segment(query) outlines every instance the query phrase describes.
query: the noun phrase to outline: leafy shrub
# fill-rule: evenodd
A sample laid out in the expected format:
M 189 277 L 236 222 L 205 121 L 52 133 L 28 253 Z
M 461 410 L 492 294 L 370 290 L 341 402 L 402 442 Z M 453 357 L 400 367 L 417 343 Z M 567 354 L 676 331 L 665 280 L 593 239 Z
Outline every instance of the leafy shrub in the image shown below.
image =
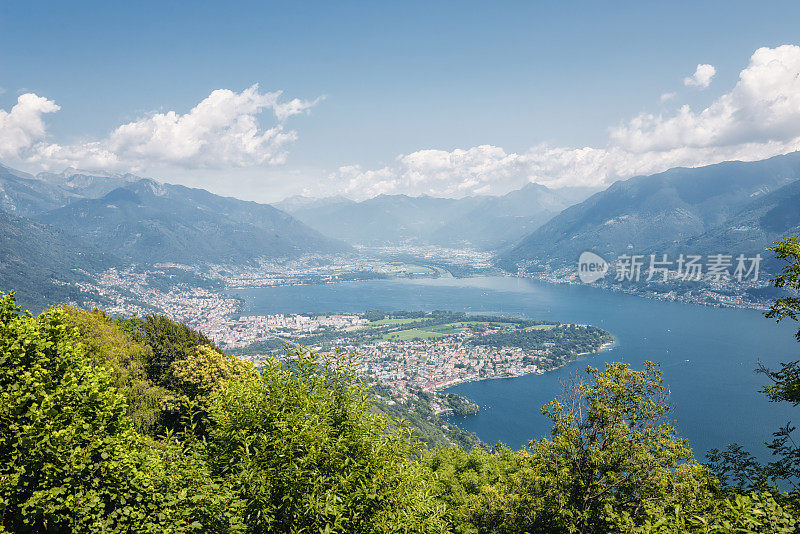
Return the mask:
M 27 314 L 21 315 L 12 295 L 0 296 L 0 527 L 15 532 L 228 532 L 237 530 L 237 525 L 224 510 L 236 510 L 236 502 L 231 493 L 220 492 L 200 463 L 191 461 L 170 442 L 155 449 L 136 431 L 127 413 L 124 397 L 115 390 L 111 370 L 93 364 L 75 338 L 79 329 L 69 328 L 68 310 L 52 310 L 35 318 Z M 199 490 L 190 499 L 185 497 L 191 488 Z
M 331 358 L 297 347 L 290 363 L 270 362 L 260 375 L 228 382 L 213 398 L 210 410 L 212 455 L 216 469 L 233 483 L 246 503 L 245 519 L 251 532 L 337 532 L 360 533 L 385 532 L 435 532 L 443 530 L 442 507 L 434 505 L 429 497 L 430 485 L 423 466 L 408 460 L 418 446 L 411 438 L 411 429 L 369 411 L 370 403 L 367 387 L 355 381 L 352 370 L 342 358 Z

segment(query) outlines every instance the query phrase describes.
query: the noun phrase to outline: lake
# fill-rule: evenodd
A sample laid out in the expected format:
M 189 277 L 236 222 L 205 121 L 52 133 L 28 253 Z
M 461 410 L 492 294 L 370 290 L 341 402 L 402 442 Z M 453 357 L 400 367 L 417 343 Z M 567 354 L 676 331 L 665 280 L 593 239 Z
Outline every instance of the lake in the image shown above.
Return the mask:
M 800 344 L 792 338 L 796 323 L 777 324 L 756 310 L 730 309 L 661 301 L 601 290 L 590 286 L 557 285 L 512 277 L 482 277 L 405 280 L 386 280 L 237 290 L 246 301 L 246 314 L 325 312 L 362 312 L 368 310 L 447 310 L 509 315 L 599 326 L 614 334 L 617 343 L 612 350 L 593 355 L 549 373 L 463 384 L 446 390 L 468 397 L 480 405 L 479 415 L 450 418 L 463 429 L 475 432 L 484 441 L 492 444 L 501 441 L 516 449 L 532 439 L 548 435 L 549 423 L 539 409 L 559 393 L 562 381 L 569 375 L 609 361 L 623 361 L 639 369 L 643 360 L 661 362 L 665 383 L 669 386 L 678 432 L 689 440 L 699 458 L 711 447 L 722 447 L 731 442 L 740 443 L 763 459 L 769 455 L 762 443 L 771 438 L 771 433 L 792 418 L 800 424 L 800 410 L 784 404 L 769 403 L 758 391 L 768 379 L 753 372 L 759 359 L 772 368 L 785 361 L 800 359 Z

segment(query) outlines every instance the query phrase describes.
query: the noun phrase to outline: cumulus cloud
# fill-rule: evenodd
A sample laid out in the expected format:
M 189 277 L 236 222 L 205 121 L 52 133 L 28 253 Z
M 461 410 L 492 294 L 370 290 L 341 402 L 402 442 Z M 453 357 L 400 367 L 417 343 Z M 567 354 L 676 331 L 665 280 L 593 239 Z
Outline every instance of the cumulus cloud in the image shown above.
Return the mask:
M 217 89 L 184 115 L 173 111 L 153 113 L 117 127 L 104 139 L 66 145 L 47 143 L 42 115 L 60 109 L 54 102 L 30 93 L 20 96 L 18 104 L 8 114 L 0 110 L 0 157 L 13 157 L 48 168 L 74 166 L 92 169 L 140 170 L 155 166 L 170 166 L 188 169 L 238 167 L 279 164 L 285 162 L 288 145 L 297 138 L 296 132 L 285 128 L 284 122 L 291 116 L 308 112 L 320 99 L 309 101 L 294 99 L 287 102 L 280 102 L 281 91 L 261 93 L 257 84 L 237 93 L 226 89 Z M 259 116 L 268 109 L 273 112 L 276 123 L 266 129 L 260 125 Z
M 660 102 L 665 102 L 673 99 L 677 96 L 675 92 L 670 92 L 666 93 L 663 93 L 660 97 Z
M 694 73 L 692 76 L 684 78 L 684 84 L 687 86 L 691 86 L 698 87 L 702 89 L 709 87 L 712 79 L 716 75 L 716 70 L 714 66 L 709 64 L 698 64 Z
M 406 155 L 398 156 L 393 165 L 374 170 L 365 170 L 356 165 L 342 167 L 329 177 L 336 181 L 343 181 L 347 194 L 363 197 L 367 197 L 382 193 L 409 193 L 451 197 L 493 192 L 492 184 L 499 180 L 518 182 L 521 186 L 526 181 L 520 163 L 521 157 L 517 154 L 508 154 L 501 148 L 489 145 L 482 145 L 465 150 L 457 149 L 450 152 L 441 150 L 422 150 Z
M 311 108 L 315 106 L 325 98 L 323 95 L 311 101 L 303 100 L 296 98 L 284 103 L 275 103 L 273 107 L 274 113 L 277 119 L 282 122 L 292 116 L 309 112 Z M 276 94 L 280 95 L 280 91 Z
M 611 132 L 612 141 L 618 146 L 635 153 L 670 150 L 683 147 L 692 148 L 722 147 L 753 142 L 784 142 L 800 135 L 800 46 L 785 45 L 773 49 L 761 47 L 753 54 L 747 67 L 740 74 L 739 79 L 733 90 L 724 94 L 703 110 L 696 112 L 685 104 L 672 116 L 642 114 Z
M 655 173 L 677 166 L 700 166 L 728 160 L 757 160 L 800 149 L 800 46 L 785 45 L 756 50 L 733 89 L 717 98 L 706 108 L 695 110 L 686 105 L 669 114 L 641 114 L 609 130 L 608 143 L 602 147 L 560 147 L 541 144 L 520 153 L 509 153 L 499 147 L 486 145 L 455 151 L 425 150 L 400 156 L 392 163 L 378 170 L 365 170 L 356 166 L 343 168 L 331 175 L 333 186 L 355 196 L 369 196 L 383 192 L 403 192 L 413 194 L 440 194 L 448 196 L 487 193 L 503 193 L 530 181 L 556 187 L 571 185 L 605 186 L 616 180 L 638 175 Z M 693 78 L 709 81 L 714 72 L 700 67 Z
M 30 93 L 21 95 L 17 98 L 17 104 L 12 107 L 10 112 L 0 109 L 0 158 L 16 158 L 44 139 L 46 134 L 46 128 L 43 118 L 44 114 L 56 112 L 61 108 L 51 100 Z

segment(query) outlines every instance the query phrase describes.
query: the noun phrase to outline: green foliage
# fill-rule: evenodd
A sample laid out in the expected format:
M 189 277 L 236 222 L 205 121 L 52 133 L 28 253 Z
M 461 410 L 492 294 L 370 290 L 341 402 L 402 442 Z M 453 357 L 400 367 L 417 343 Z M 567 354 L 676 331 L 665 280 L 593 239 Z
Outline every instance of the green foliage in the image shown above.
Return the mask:
M 730 444 L 727 448 L 721 451 L 715 448 L 710 450 L 706 455 L 708 460 L 706 464 L 719 479 L 723 487 L 728 491 L 739 492 L 743 490 L 748 491 L 763 490 L 767 489 L 769 477 L 768 471 L 754 456 L 737 444 Z
M 169 429 L 182 431 L 190 410 L 202 413 L 207 409 L 209 395 L 216 383 L 230 378 L 250 365 L 237 358 L 226 355 L 206 336 L 186 325 L 158 315 L 149 315 L 144 318 L 122 318 L 115 321 L 116 328 L 130 338 L 131 342 L 146 347 L 147 353 L 143 366 L 146 380 L 159 391 L 158 431 Z M 206 426 L 204 420 L 195 418 L 195 429 L 202 434 Z
M 479 410 L 479 406 L 475 403 L 467 398 L 457 394 L 451 393 L 439 393 L 438 397 L 443 403 L 446 408 L 454 415 L 476 415 Z
M 156 442 L 136 432 L 123 396 L 116 390 L 140 376 L 148 345 L 118 346 L 131 329 L 121 329 L 99 312 L 82 312 L 66 307 L 51 310 L 37 318 L 20 314 L 12 297 L 4 297 L 0 309 L 0 405 L 0 527 L 13 531 L 78 532 L 299 532 L 312 528 L 332 532 L 437 532 L 445 528 L 441 509 L 431 504 L 424 467 L 407 459 L 417 450 L 408 428 L 371 413 L 368 394 L 341 360 L 323 362 L 319 356 L 298 349 L 295 364 L 273 364 L 262 377 L 251 365 L 225 355 L 207 344 L 191 345 L 203 339 L 166 321 L 152 320 L 140 339 L 161 341 L 160 353 L 173 356 L 168 372 L 172 396 L 183 395 L 188 405 L 186 432 L 166 435 Z M 193 431 L 198 424 L 214 426 L 211 441 L 199 440 Z
M 225 502 L 196 464 L 192 467 L 171 460 L 172 449 L 154 450 L 134 429 L 123 397 L 115 390 L 111 371 L 94 365 L 75 338 L 78 330 L 70 327 L 67 310 L 52 310 L 36 318 L 20 314 L 12 296 L 1 296 L 0 305 L 0 527 L 15 532 L 187 532 L 209 530 L 213 532 L 229 532 L 225 519 L 211 504 L 217 501 L 219 510 L 232 508 L 232 499 Z M 181 492 L 193 487 L 208 490 L 192 500 L 183 498 Z
M 590 382 L 573 383 L 562 399 L 553 401 L 542 410 L 553 421 L 552 438 L 535 444 L 533 454 L 534 464 L 548 476 L 533 485 L 547 494 L 546 500 L 554 513 L 565 508 L 569 510 L 560 519 L 584 532 L 605 532 L 609 527 L 606 511 L 610 506 L 617 514 L 628 514 L 635 520 L 639 519 L 648 505 L 692 507 L 700 495 L 707 491 L 710 481 L 704 468 L 694 462 L 691 450 L 666 420 L 671 408 L 667 402 L 668 395 L 656 363 L 646 362 L 644 371 L 635 371 L 626 365 L 617 363 L 608 364 L 603 372 L 589 368 Z
M 131 334 L 123 330 L 101 310 L 86 311 L 71 306 L 63 305 L 46 313 L 63 313 L 63 319 L 70 329 L 77 329 L 77 338 L 94 365 L 103 366 L 110 371 L 113 384 L 124 397 L 128 408 L 127 414 L 132 420 L 137 431 L 144 434 L 155 435 L 161 428 L 162 410 L 167 399 L 171 397 L 170 391 L 156 384 L 148 378 L 146 368 L 152 352 L 149 346 L 135 340 Z
M 299 347 L 293 350 L 291 364 L 272 362 L 262 370 L 262 376 L 251 376 L 227 383 L 214 397 L 209 413 L 213 424 L 210 436 L 215 468 L 236 486 L 247 505 L 245 518 L 251 532 L 434 532 L 443 530 L 442 508 L 431 504 L 426 473 L 422 466 L 407 459 L 418 449 L 408 427 L 371 413 L 368 390 L 354 379 L 352 369 L 341 356 L 329 359 Z
M 536 442 L 515 453 L 499 446 L 496 456 L 476 448 L 468 454 L 458 451 L 438 451 L 424 460 L 438 476 L 439 497 L 450 509 L 457 532 L 538 532 L 569 533 L 644 532 L 643 528 L 677 513 L 703 517 L 721 497 L 715 480 L 704 467 L 695 462 L 687 445 L 665 421 L 669 411 L 666 392 L 656 365 L 648 363 L 643 371 L 635 371 L 622 364 L 609 364 L 603 372 L 589 368 L 589 382 L 572 380 L 563 396 L 547 405 L 542 411 L 553 420 L 552 438 Z
M 796 406 L 800 404 L 800 361 L 786 362 L 778 370 L 774 371 L 761 366 L 758 371 L 766 375 L 773 383 L 761 389 L 772 402 L 789 402 Z
M 437 402 L 444 408 L 449 408 L 453 414 L 477 414 L 478 407 L 466 398 L 452 393 L 426 392 L 419 389 L 411 389 L 408 398 L 402 399 L 392 393 L 389 387 L 374 383 L 371 388 L 373 394 L 372 405 L 373 410 L 395 420 L 403 419 L 412 430 L 412 436 L 429 448 L 456 445 L 463 449 L 468 450 L 481 443 L 476 434 L 464 431 L 447 421 L 434 411 L 433 403 Z
M 422 461 L 435 473 L 437 496 L 447 507 L 455 533 L 636 533 L 787 533 L 799 531 L 797 501 L 785 495 L 766 492 L 724 493 L 715 478 L 692 459 L 691 452 L 663 418 L 670 412 L 658 369 L 652 364 L 637 372 L 621 364 L 609 364 L 603 372 L 589 369 L 590 382 L 572 381 L 563 397 L 543 408 L 553 421 L 552 437 L 515 452 L 499 445 L 495 454 L 477 448 L 468 453 L 455 449 L 439 449 L 425 456 Z
M 434 474 L 436 498 L 443 502 L 447 510 L 452 530 L 459 534 L 477 533 L 483 527 L 482 516 L 485 509 L 484 502 L 489 495 L 506 487 L 510 480 L 519 476 L 524 476 L 525 470 L 529 469 L 530 455 L 526 448 L 515 452 L 499 443 L 493 454 L 482 448 L 475 448 L 468 452 L 458 448 L 438 448 L 423 456 L 422 461 Z
M 225 354 L 209 345 L 201 345 L 194 348 L 185 358 L 173 361 L 170 370 L 174 391 L 165 403 L 165 408 L 174 414 L 173 418 L 185 423 L 185 419 L 191 411 L 193 431 L 198 434 L 205 435 L 208 424 L 208 412 L 211 402 L 212 395 L 230 381 L 257 377 L 258 373 L 251 363 Z
M 606 510 L 615 525 L 608 531 L 629 534 L 726 534 L 730 533 L 751 534 L 789 534 L 798 532 L 797 509 L 786 503 L 781 503 L 770 493 L 734 494 L 728 498 L 712 499 L 696 504 L 695 509 L 702 503 L 702 514 L 680 506 L 667 510 L 658 506 L 647 508 L 648 519 L 637 525 L 628 514 L 618 514 L 610 507 Z
M 789 289 L 796 292 L 800 291 L 800 237 L 788 237 L 766 249 L 775 252 L 777 259 L 786 263 L 781 274 L 772 280 L 775 287 Z M 778 321 L 788 318 L 797 321 L 800 313 L 800 297 L 794 296 L 790 296 L 776 299 L 766 313 L 766 317 L 774 318 Z M 800 327 L 794 336 L 800 341 Z
M 797 321 L 800 310 L 800 299 L 797 295 L 800 291 L 800 238 L 788 237 L 767 249 L 775 252 L 777 259 L 787 263 L 779 275 L 772 281 L 776 287 L 792 290 L 792 295 L 776 299 L 764 315 L 769 318 L 774 318 L 779 322 L 787 318 Z M 794 427 L 788 421 L 785 426 L 778 429 L 773 435 L 773 440 L 768 446 L 776 459 L 764 468 L 766 475 L 774 480 L 783 480 L 792 485 L 796 493 L 800 490 L 800 447 L 793 438 Z M 789 402 L 796 406 L 800 405 L 800 361 L 784 362 L 778 370 L 771 370 L 760 364 L 757 370 L 769 378 L 772 383 L 761 389 L 772 402 Z M 800 342 L 800 328 L 795 334 L 796 339 Z
M 176 380 L 172 372 L 172 366 L 174 362 L 190 357 L 198 346 L 205 345 L 219 351 L 215 344 L 203 334 L 181 323 L 177 323 L 163 316 L 151 314 L 142 319 L 132 318 L 122 322 L 123 328 L 132 333 L 137 340 L 149 346 L 152 353 L 148 361 L 147 370 L 149 378 L 158 384 L 171 389 L 175 387 Z

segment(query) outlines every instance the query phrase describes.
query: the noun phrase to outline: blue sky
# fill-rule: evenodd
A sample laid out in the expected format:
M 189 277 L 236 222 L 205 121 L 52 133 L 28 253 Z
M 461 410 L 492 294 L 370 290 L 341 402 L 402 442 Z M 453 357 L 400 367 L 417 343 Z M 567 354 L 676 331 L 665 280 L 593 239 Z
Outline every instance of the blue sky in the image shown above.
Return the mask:
M 732 90 L 757 49 L 800 44 L 800 2 L 751 3 L 749 2 L 681 2 L 357 3 L 173 2 L 0 2 L 0 110 L 10 113 L 21 94 L 34 94 L 61 107 L 40 115 L 47 131 L 22 149 L 19 142 L 0 154 L 0 161 L 33 171 L 90 163 L 116 171 L 129 169 L 168 181 L 186 183 L 245 198 L 272 201 L 290 193 L 366 195 L 383 192 L 447 194 L 501 193 L 532 179 L 553 185 L 601 185 L 636 171 L 659 170 L 658 164 L 701 164 L 726 156 L 752 158 L 794 148 L 795 132 L 769 133 L 767 141 L 783 143 L 778 150 L 732 150 L 730 138 L 711 155 L 707 141 L 698 143 L 704 154 L 657 156 L 630 168 L 616 164 L 604 170 L 574 170 L 574 150 L 588 147 L 599 150 L 621 143 L 629 153 L 635 140 L 609 142 L 609 131 L 644 113 L 669 119 L 685 104 L 698 115 Z M 260 93 L 283 90 L 282 102 L 298 98 L 310 106 L 280 122 L 281 132 L 293 134 L 278 146 L 282 157 L 221 159 L 222 165 L 209 164 L 208 158 L 149 156 L 146 150 L 132 150 L 108 164 L 83 157 L 85 143 L 100 143 L 105 151 L 112 150 L 104 140 L 121 125 L 171 111 L 184 115 L 218 88 L 239 93 L 258 83 Z M 683 84 L 699 64 L 712 64 L 716 73 L 707 89 Z M 252 114 L 264 131 L 277 123 L 268 106 Z M 56 157 L 43 144 L 71 147 Z M 541 144 L 565 153 L 545 155 Z M 794 65 L 791 50 L 779 60 Z M 524 158 L 537 146 L 533 164 Z M 737 127 L 731 137 L 748 137 Z M 669 149 L 680 149 L 681 139 L 675 139 Z M 406 162 L 396 158 L 418 154 Z

